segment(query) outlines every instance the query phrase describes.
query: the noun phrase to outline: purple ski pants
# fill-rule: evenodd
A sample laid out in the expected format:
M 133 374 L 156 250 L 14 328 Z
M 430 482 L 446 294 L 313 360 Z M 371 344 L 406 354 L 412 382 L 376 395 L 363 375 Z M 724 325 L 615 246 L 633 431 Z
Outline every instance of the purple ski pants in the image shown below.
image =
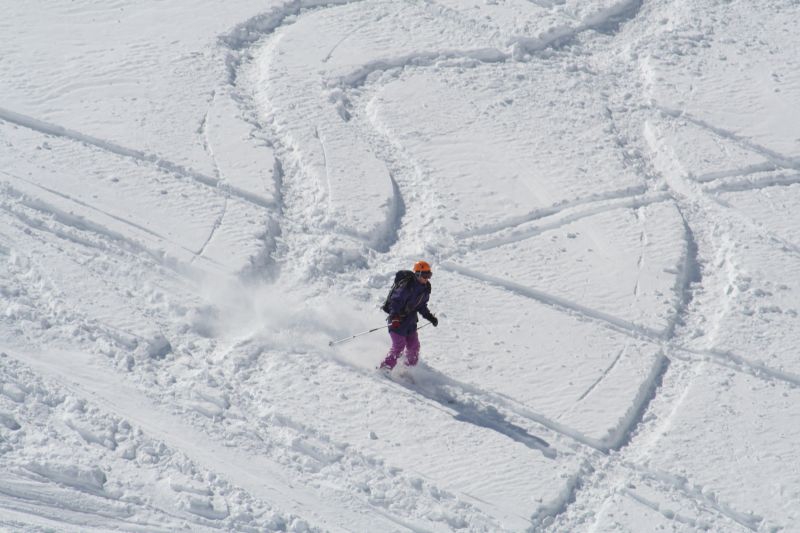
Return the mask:
M 408 335 L 404 336 L 394 332 L 389 332 L 392 341 L 392 345 L 385 359 L 381 365 L 382 368 L 388 368 L 392 369 L 396 366 L 397 361 L 405 348 L 406 362 L 408 366 L 414 366 L 417 364 L 420 347 L 417 331 L 415 330 Z

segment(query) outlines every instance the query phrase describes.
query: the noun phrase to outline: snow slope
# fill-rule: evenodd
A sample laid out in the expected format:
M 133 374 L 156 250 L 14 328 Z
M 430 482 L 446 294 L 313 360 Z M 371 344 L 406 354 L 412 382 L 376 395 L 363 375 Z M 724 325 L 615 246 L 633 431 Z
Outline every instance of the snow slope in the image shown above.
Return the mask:
M 211 2 L 51 1 L 8 5 L 0 28 L 0 158 L 0 529 L 11 531 L 653 531 L 800 531 L 800 473 L 797 466 L 800 370 L 800 215 L 800 79 L 796 1 L 600 0 L 287 0 Z M 389 344 L 383 330 L 330 347 L 328 342 L 381 326 L 385 315 L 378 309 L 395 272 L 421 258 L 433 263 L 431 306 L 441 324 L 421 329 L 422 363 L 387 377 L 375 371 Z

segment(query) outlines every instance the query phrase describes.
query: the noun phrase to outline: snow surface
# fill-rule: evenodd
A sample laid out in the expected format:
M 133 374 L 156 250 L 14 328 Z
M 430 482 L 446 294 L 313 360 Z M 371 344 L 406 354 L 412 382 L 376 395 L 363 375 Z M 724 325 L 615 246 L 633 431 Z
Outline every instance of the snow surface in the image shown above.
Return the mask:
M 800 531 L 800 352 L 800 71 L 797 0 L 685 0 L 252 0 L 191 2 L 52 0 L 7 3 L 0 25 L 0 342 L 0 528 L 4 531 L 571 531 Z M 434 264 L 432 307 L 441 325 L 421 329 L 421 364 L 386 377 L 375 370 L 389 345 L 383 329 L 330 347 L 329 342 L 380 327 L 385 317 L 378 308 L 395 273 L 419 258 Z

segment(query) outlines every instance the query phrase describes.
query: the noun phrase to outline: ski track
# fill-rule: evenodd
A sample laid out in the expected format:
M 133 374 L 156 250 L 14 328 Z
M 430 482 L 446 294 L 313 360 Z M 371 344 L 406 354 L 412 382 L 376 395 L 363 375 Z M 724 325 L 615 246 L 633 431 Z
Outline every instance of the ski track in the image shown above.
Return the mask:
M 411 220 L 425 220 L 427 214 L 435 211 L 435 204 L 433 200 L 431 191 L 426 188 L 423 172 L 401 144 L 392 136 L 391 132 L 384 129 L 377 123 L 367 104 L 363 106 L 365 111 L 364 116 L 356 112 L 350 121 L 358 125 L 369 139 L 369 144 L 374 147 L 376 155 L 386 165 L 392 183 L 397 206 L 395 219 L 391 222 L 392 226 L 388 233 L 390 242 L 389 251 L 400 242 L 402 230 L 407 227 L 413 227 Z M 416 198 L 412 195 L 421 189 L 426 190 L 421 198 Z M 409 194 L 405 191 L 416 191 Z
M 784 168 L 800 170 L 800 160 L 797 158 L 788 157 L 756 143 L 749 139 L 740 136 L 732 132 L 713 125 L 705 121 L 695 117 L 683 110 L 670 108 L 656 104 L 653 107 L 665 116 L 675 119 L 685 120 L 726 140 L 731 141 L 749 151 L 762 156 L 775 166 L 779 168 Z
M 535 211 L 530 214 L 454 235 L 455 239 L 473 239 L 472 245 L 480 249 L 488 249 L 529 238 L 549 229 L 556 229 L 574 221 L 610 210 L 624 208 L 635 209 L 659 202 L 675 200 L 684 219 L 687 250 L 684 257 L 684 265 L 676 280 L 675 292 L 680 296 L 674 313 L 665 331 L 657 331 L 543 292 L 447 262 L 441 263 L 441 267 L 481 281 L 494 284 L 561 310 L 595 320 L 632 336 L 662 343 L 665 347 L 664 354 L 654 369 L 629 416 L 610 444 L 597 442 L 541 416 L 507 398 L 503 398 L 488 392 L 471 390 L 484 403 L 500 405 L 561 435 L 603 452 L 622 449 L 630 445 L 631 436 L 640 426 L 645 412 L 656 395 L 675 355 L 671 346 L 677 342 L 676 329 L 686 312 L 691 299 L 692 283 L 701 283 L 697 244 L 692 227 L 683 212 L 680 194 L 673 191 L 648 195 L 646 185 L 634 190 L 628 189 Z M 375 72 L 429 64 L 439 59 L 468 58 L 483 63 L 507 61 L 515 57 L 515 53 L 486 48 L 471 50 L 440 50 L 418 53 L 373 61 L 335 80 L 342 90 L 358 88 Z M 616 33 L 624 22 L 634 19 L 644 4 L 641 0 L 621 1 L 611 8 L 586 19 L 577 27 L 557 30 L 545 37 L 515 39 L 512 45 L 518 58 L 521 52 L 530 54 L 562 45 L 587 30 Z M 488 420 L 471 406 L 455 402 L 444 386 L 426 387 L 417 384 L 399 383 L 404 387 L 421 394 L 446 409 L 455 411 L 458 419 L 497 431 L 516 440 L 523 436 L 526 441 L 531 436 L 499 415 Z M 771 162 L 732 171 L 703 175 L 697 182 L 709 181 L 769 170 L 774 167 L 797 168 L 797 163 L 701 121 L 687 119 L 766 157 Z M 584 484 L 583 478 L 593 474 L 595 469 L 587 468 L 570 483 L 569 495 L 547 514 L 554 519 L 565 512 Z M 698 492 L 684 491 L 689 498 L 702 501 L 740 524 L 752 529 L 752 520 L 743 519 L 722 505 L 710 501 Z M 623 353 L 623 349 L 605 372 L 584 394 L 588 394 L 608 373 Z M 796 382 L 793 377 L 755 367 L 750 367 L 791 382 Z M 525 226 L 551 217 L 556 220 L 529 228 Z M 449 386 L 462 391 L 469 389 L 465 385 L 447 382 Z M 386 144 L 395 153 L 399 149 L 388 138 Z M 329 59 L 346 36 L 327 54 Z M 398 221 L 398 235 L 403 227 L 403 218 Z M 794 178 L 782 183 L 794 183 Z M 510 235 L 498 235 L 507 230 Z M 747 365 L 740 358 L 737 363 Z M 766 181 L 758 185 L 768 186 Z
M 257 15 L 237 25 L 230 31 L 218 38 L 219 42 L 233 52 L 239 52 L 253 45 L 263 37 L 272 33 L 285 22 L 287 18 L 298 15 L 305 9 L 336 6 L 366 1 L 364 0 L 289 0 L 264 13 Z M 229 68 L 235 68 L 239 64 L 232 64 Z M 234 76 L 229 82 L 235 81 L 235 72 Z
M 115 215 L 68 195 L 36 183 L 19 176 L 0 169 L 0 173 L 56 196 L 58 196 L 64 199 L 118 221 L 138 230 L 148 234 L 158 239 L 170 242 L 166 237 L 145 227 L 119 216 Z M 20 197 L 24 196 L 22 192 L 18 191 L 13 191 Z M 108 229 L 104 227 L 104 232 L 109 236 Z M 115 238 L 122 239 L 122 235 L 115 235 Z M 173 242 L 172 244 L 178 244 Z
M 325 176 L 326 180 L 327 190 L 328 205 L 327 209 L 330 214 L 332 210 L 331 200 L 333 196 L 333 191 L 330 178 L 330 170 L 328 162 L 328 157 L 326 147 L 324 141 L 320 135 L 317 126 L 314 131 L 316 138 L 319 142 L 322 153 Z
M 605 454 L 622 447 L 644 411 L 668 365 L 668 359 L 661 357 L 655 361 L 649 377 L 644 383 L 634 404 L 623 421 L 608 438 L 600 440 L 587 437 L 580 432 L 534 411 L 526 405 L 501 393 L 485 390 L 475 385 L 460 382 L 443 374 L 421 362 L 419 375 L 413 375 L 413 381 L 409 383 L 401 378 L 393 381 L 399 385 L 421 394 L 445 408 L 456 412 L 460 420 L 491 429 L 538 450 L 553 460 L 558 451 L 550 449 L 549 443 L 508 421 L 501 411 L 506 411 L 520 418 L 544 427 L 556 434 L 587 447 Z M 474 407 L 460 398 L 473 397 L 479 404 Z
M 763 517 L 755 515 L 736 512 L 723 502 L 718 501 L 716 497 L 705 492 L 702 486 L 691 484 L 683 478 L 665 472 L 654 472 L 638 465 L 633 465 L 628 467 L 644 479 L 648 479 L 667 486 L 678 491 L 688 498 L 701 503 L 746 528 L 757 532 L 759 523 L 763 521 Z
M 773 187 L 788 186 L 794 185 L 800 183 L 800 174 L 792 174 L 790 175 L 779 175 L 762 177 L 751 180 L 747 179 L 743 180 L 733 180 L 719 183 L 715 185 L 708 186 L 704 190 L 709 193 L 728 192 L 740 192 L 757 191 L 761 189 Z M 741 173 L 736 176 L 741 176 Z
M 615 330 L 637 338 L 644 338 L 651 341 L 661 341 L 669 335 L 670 327 L 665 331 L 660 331 L 628 321 L 607 313 L 593 309 L 557 296 L 551 295 L 543 291 L 508 280 L 489 275 L 449 262 L 444 262 L 439 267 L 465 276 L 506 289 L 516 294 L 539 301 L 544 304 L 568 313 L 576 314 L 589 319 L 603 323 Z
M 447 377 L 420 363 L 411 378 L 406 377 L 390 378 L 390 382 L 405 388 L 430 400 L 451 414 L 457 420 L 497 432 L 527 447 L 540 452 L 549 459 L 556 459 L 557 453 L 548 442 L 510 421 L 487 400 L 491 397 L 485 392 Z M 575 433 L 568 430 L 556 432 L 573 440 Z M 459 399 L 465 396 L 472 396 L 478 401 Z M 526 419 L 539 423 L 534 417 L 525 416 Z M 540 420 L 545 417 L 535 416 Z M 458 392 L 454 395 L 450 390 Z
M 349 470 L 337 476 L 338 481 L 362 485 L 365 479 L 374 480 L 378 486 L 384 481 L 390 480 L 403 491 L 420 492 L 418 481 L 404 476 L 398 481 L 397 468 L 384 463 L 382 459 L 375 460 L 369 453 L 365 454 L 350 444 L 335 439 L 313 427 L 279 414 L 268 417 L 253 417 L 247 413 L 257 410 L 252 404 L 252 395 L 248 394 L 241 396 L 235 393 L 230 398 L 231 404 L 239 404 L 249 425 L 255 428 L 277 425 L 294 431 L 304 439 L 301 446 L 293 446 L 293 450 L 307 454 L 313 462 L 328 463 L 332 454 L 336 457 L 335 462 L 348 464 Z M 354 495 L 372 513 L 376 513 L 397 524 L 412 531 L 430 531 L 410 519 L 404 518 L 388 505 L 372 501 L 368 491 Z M 419 397 L 400 387 L 404 383 L 385 379 L 372 372 L 368 372 L 345 361 L 334 358 L 325 362 L 345 367 L 347 371 L 359 373 L 361 378 L 395 386 L 398 390 L 418 401 Z M 491 429 L 497 427 L 499 432 L 513 438 L 511 432 L 517 429 L 524 438 L 524 430 L 507 422 L 501 418 L 495 420 L 490 411 L 487 416 L 482 416 L 479 420 L 489 420 L 484 424 L 476 424 Z M 437 494 L 434 504 L 437 508 L 443 504 L 441 496 L 446 496 L 446 500 L 455 500 L 454 496 L 435 485 L 436 480 L 429 480 L 431 491 Z M 223 360 L 250 344 L 254 339 L 243 339 L 229 348 L 221 358 Z M 451 406 L 435 397 L 428 405 L 435 409 L 452 414 Z M 270 433 L 265 431 L 262 439 L 260 430 L 256 430 L 256 451 L 260 443 L 269 442 Z M 480 516 L 483 512 L 460 500 L 458 508 L 469 508 Z M 535 436 L 528 436 L 526 441 L 519 437 L 515 440 L 525 443 L 536 440 Z M 288 364 L 301 365 L 304 369 L 309 366 L 309 362 L 300 363 L 287 361 Z M 486 408 L 481 404 L 471 410 L 482 412 Z M 481 518 L 488 523 L 493 522 L 491 517 Z M 543 450 L 544 455 L 549 455 L 552 450 Z M 423 507 L 429 503 L 421 497 Z M 434 524 L 443 519 L 433 519 Z M 473 423 L 471 419 L 462 422 Z M 500 528 L 494 523 L 493 529 Z M 315 360 L 319 355 L 311 355 Z M 324 480 L 322 484 L 326 485 L 328 481 Z
M 230 194 L 227 186 L 227 182 L 219 166 L 208 132 L 208 119 L 217 97 L 217 91 L 213 91 L 208 108 L 204 116 L 199 129 L 203 139 L 203 145 L 205 150 L 211 159 L 214 169 L 214 173 L 219 184 L 226 184 L 226 191 L 221 211 L 214 223 L 209 234 L 194 257 L 190 261 L 191 264 L 199 257 L 203 257 L 206 249 L 214 237 L 217 231 L 223 224 L 224 218 L 227 213 Z
M 710 172 L 693 177 L 694 180 L 703 183 L 714 181 L 721 179 L 728 178 L 745 176 L 758 173 L 775 171 L 781 168 L 773 163 L 767 163 L 759 163 L 742 167 L 720 171 Z
M 608 366 L 597 380 L 590 385 L 583 394 L 581 394 L 576 402 L 579 402 L 588 396 L 601 382 L 611 371 L 616 365 L 622 356 L 626 351 L 628 347 L 627 343 L 618 353 L 612 361 L 610 365 Z
M 80 326 L 88 331 L 97 330 L 121 346 L 130 348 L 136 346 L 139 342 L 147 343 L 148 339 L 140 333 L 123 329 L 97 317 L 92 317 L 72 311 Z M 27 253 L 27 257 L 30 262 L 30 268 L 47 281 L 48 288 L 43 290 L 43 295 L 38 295 L 38 299 L 42 301 L 49 301 L 53 299 L 63 304 L 64 299 L 62 294 L 55 288 L 63 284 L 39 260 L 35 255 Z M 30 227 L 32 231 L 26 233 L 43 244 L 54 244 L 44 237 L 49 234 L 59 239 L 81 246 L 96 247 L 95 243 L 84 241 L 56 230 L 50 230 L 28 220 L 22 215 L 17 216 L 22 222 Z M 165 338 L 163 327 L 154 320 L 144 318 L 150 316 L 142 309 L 141 304 L 131 298 L 130 305 L 138 312 L 138 317 L 146 319 L 152 331 L 157 331 Z M 98 277 L 98 282 L 103 284 L 109 293 L 120 293 L 119 287 L 111 283 L 103 277 Z M 20 244 L 15 242 L 19 254 L 26 254 L 21 250 L 28 250 L 29 243 Z M 110 247 L 101 251 L 107 254 L 112 251 L 116 253 L 129 253 L 126 249 L 116 250 Z M 39 230 L 44 230 L 44 235 L 38 235 Z
M 771 239 L 782 244 L 790 251 L 795 254 L 800 255 L 800 245 L 788 241 L 756 222 L 740 210 L 733 207 L 720 197 L 718 193 L 757 191 L 761 189 L 779 186 L 790 186 L 800 183 L 800 175 L 791 174 L 760 177 L 753 180 L 745 179 L 741 180 L 723 181 L 714 185 L 703 186 L 700 190 L 704 193 L 701 199 L 712 201 L 729 212 L 734 213 L 750 227 Z M 684 119 L 709 131 L 723 139 L 730 141 L 750 152 L 766 157 L 771 162 L 763 167 L 756 165 L 747 166 L 733 171 L 729 176 L 713 177 L 714 182 L 729 177 L 739 177 L 754 173 L 780 169 L 791 170 L 800 170 L 800 160 L 783 155 L 768 149 L 728 131 L 701 120 L 694 118 L 682 111 L 655 105 L 654 109 L 675 120 Z M 705 183 L 705 181 L 696 177 L 687 179 L 693 182 Z
M 773 241 L 782 245 L 785 251 L 795 255 L 800 256 L 800 245 L 792 242 L 780 236 L 773 231 L 767 228 L 762 224 L 756 221 L 738 208 L 732 206 L 727 202 L 718 196 L 715 196 L 711 198 L 716 204 L 732 213 L 735 213 L 749 228 Z
M 437 60 L 461 58 L 472 59 L 482 63 L 494 63 L 520 59 L 522 55 L 557 47 L 585 32 L 594 31 L 616 34 L 622 23 L 635 17 L 642 5 L 642 0 L 622 0 L 613 5 L 586 16 L 582 22 L 574 27 L 560 28 L 538 37 L 515 37 L 507 44 L 508 50 L 492 48 L 482 48 L 470 50 L 436 50 L 419 52 L 371 61 L 357 68 L 349 74 L 339 76 L 334 80 L 328 80 L 325 85 L 330 88 L 337 87 L 345 92 L 363 85 L 372 73 L 414 65 L 428 65 Z M 219 41 L 228 51 L 229 82 L 233 87 L 237 79 L 236 71 L 247 48 L 256 43 L 262 38 L 275 32 L 288 18 L 298 15 L 306 8 L 340 6 L 363 0 L 332 0 L 323 2 L 295 0 L 283 4 L 240 24 L 227 34 L 220 36 Z M 645 186 L 609 194 L 609 198 L 645 193 Z M 526 220 L 525 218 L 504 223 L 508 225 L 518 225 Z M 542 215 L 534 211 L 527 220 L 538 218 Z M 386 245 L 377 248 L 389 248 L 393 243 Z M 333 46 L 334 50 L 344 39 Z M 501 228 L 487 229 L 494 232 Z M 332 51 L 328 52 L 327 58 L 331 57 Z
M 497 48 L 481 48 L 469 50 L 436 50 L 413 53 L 392 58 L 386 58 L 372 61 L 354 70 L 350 73 L 338 77 L 338 83 L 341 88 L 356 88 L 362 85 L 372 73 L 415 65 L 426 65 L 438 60 L 451 59 L 471 59 L 483 63 L 497 63 L 522 58 L 525 54 L 529 55 L 552 48 L 558 48 L 583 33 L 592 30 L 605 33 L 615 33 L 623 22 L 636 16 L 644 0 L 622 0 L 616 4 L 586 17 L 581 23 L 574 27 L 565 27 L 552 29 L 545 34 L 537 37 L 515 37 L 508 43 L 508 50 L 501 50 Z
M 110 241 L 127 250 L 144 255 L 159 265 L 181 275 L 191 274 L 198 275 L 201 271 L 193 272 L 192 262 L 198 257 L 197 253 L 178 244 L 179 248 L 184 250 L 193 258 L 188 262 L 182 262 L 176 259 L 167 259 L 160 250 L 151 248 L 137 240 L 102 225 L 65 211 L 37 198 L 32 198 L 10 186 L 6 185 L 6 189 L 14 195 L 20 204 L 45 216 L 50 217 L 64 226 L 73 228 L 81 232 L 88 232 L 97 236 L 104 241 Z M 0 205 L 1 208 L 27 225 L 34 228 L 52 233 L 60 238 L 82 245 L 97 248 L 98 244 L 44 225 L 7 205 Z M 212 259 L 202 257 L 205 267 L 209 267 L 214 271 L 223 272 L 221 265 Z M 138 226 L 118 217 L 106 214 L 101 210 L 91 208 L 99 213 L 138 229 Z M 1 170 L 4 175 L 27 182 L 28 181 Z M 58 196 L 73 202 L 74 200 L 64 195 L 53 192 Z M 39 189 L 49 192 L 48 189 L 35 185 Z M 81 201 L 76 204 L 83 205 Z M 149 234 L 153 233 L 145 230 Z
M 637 270 L 636 280 L 634 284 L 633 293 L 634 297 L 638 300 L 641 280 L 641 271 L 645 261 L 645 253 L 648 240 L 646 230 L 644 228 L 640 233 L 639 237 L 640 247 L 639 255 L 636 262 Z M 637 221 L 643 225 L 644 219 L 641 209 L 636 208 L 635 211 Z
M 692 211 L 691 205 L 711 201 L 728 208 L 717 198 L 706 197 L 707 193 L 731 190 L 753 190 L 769 186 L 795 183 L 796 177 L 763 179 L 754 183 L 722 184 L 712 188 L 707 187 L 699 192 L 679 177 L 675 176 L 665 179 L 671 196 L 677 204 L 684 220 L 687 248 L 684 265 L 676 287 L 681 297 L 674 319 L 663 337 L 667 361 L 684 359 L 676 350 L 690 351 L 698 358 L 689 360 L 689 364 L 694 366 L 708 361 L 750 373 L 762 379 L 775 379 L 797 386 L 797 376 L 767 368 L 759 363 L 754 363 L 734 354 L 715 351 L 693 351 L 680 346 L 682 341 L 681 334 L 676 331 L 678 324 L 686 319 L 692 297 L 692 284 L 702 285 L 701 266 L 698 259 L 699 252 L 693 225 L 698 222 L 693 220 L 697 215 L 686 215 Z M 746 176 L 757 172 L 772 171 L 778 168 L 797 169 L 798 160 L 784 156 L 718 127 L 675 110 L 654 106 L 658 110 L 669 117 L 684 119 L 767 159 L 768 163 L 752 165 L 732 170 L 705 174 L 693 179 L 697 184 L 726 178 Z M 668 474 L 647 472 L 644 477 L 665 484 L 706 508 L 711 509 L 749 530 L 757 531 L 763 517 L 737 512 L 704 491 L 702 487 L 692 486 L 685 480 Z M 637 502 L 660 513 L 659 505 L 646 499 L 626 488 L 630 473 L 619 479 L 602 481 L 594 487 L 607 494 L 606 501 L 616 492 L 627 495 Z M 602 469 L 610 474 L 620 459 L 636 453 L 636 446 L 629 441 L 623 444 L 629 447 Z M 657 439 L 654 429 L 644 426 L 638 429 L 637 440 Z M 676 411 L 691 381 L 680 381 L 669 386 L 682 388 L 684 394 L 676 394 L 679 403 L 672 403 Z M 666 517 L 679 523 L 697 526 L 695 521 L 670 513 Z M 658 387 L 652 391 L 655 398 L 662 386 L 661 379 L 666 376 L 666 368 L 660 377 Z M 642 467 L 634 463 L 633 470 L 642 471 Z M 651 144 L 650 149 L 655 152 L 658 147 Z
M 800 387 L 800 375 L 798 375 L 772 368 L 762 363 L 737 354 L 730 351 L 714 350 L 699 350 L 684 346 L 676 346 L 676 349 L 694 355 L 697 361 L 706 361 L 733 369 L 739 372 L 747 373 L 762 380 L 773 380 L 786 383 L 794 387 Z
M 115 529 L 126 531 L 146 533 L 168 533 L 173 530 L 181 520 L 176 516 L 169 516 L 175 521 L 175 525 L 168 527 L 161 523 L 132 522 L 110 514 L 68 509 L 57 503 L 43 502 L 39 500 L 29 500 L 14 493 L 12 489 L 0 486 L 0 494 L 9 501 L 0 500 L 0 507 L 3 511 L 4 522 L 15 518 L 20 521 L 15 526 L 14 531 L 31 531 L 30 524 L 34 523 L 45 531 L 64 531 L 65 526 L 69 527 L 68 531 L 83 532 L 88 527 L 99 531 L 108 528 L 111 523 Z
M 226 196 L 220 213 L 217 217 L 207 237 L 199 249 L 195 252 L 193 257 L 189 260 L 191 265 L 199 258 L 207 259 L 204 256 L 205 251 L 215 236 L 217 231 L 222 225 L 226 214 L 228 210 L 228 197 Z
M 485 240 L 478 240 L 468 241 L 473 248 L 480 250 L 486 250 L 529 239 L 545 232 L 559 229 L 574 222 L 603 213 L 620 209 L 637 210 L 643 207 L 672 200 L 671 196 L 666 193 L 644 194 L 635 193 L 635 195 L 621 194 L 619 198 L 608 197 L 601 200 L 589 201 L 578 201 L 567 206 L 561 206 L 542 211 L 539 216 L 533 217 L 518 224 L 514 223 L 508 226 L 497 228 L 495 233 L 503 233 L 510 229 L 507 235 L 488 235 Z M 476 237 L 495 232 L 494 228 L 485 231 L 481 230 L 463 234 L 462 238 Z M 532 221 L 538 224 L 527 227 Z M 548 222 L 549 217 L 554 220 Z
M 119 156 L 150 164 L 169 173 L 193 180 L 200 184 L 218 191 L 222 190 L 245 201 L 267 209 L 272 209 L 276 207 L 274 203 L 256 195 L 232 186 L 222 183 L 220 179 L 209 176 L 163 158 L 158 155 L 124 147 L 113 142 L 88 135 L 12 111 L 0 107 L 0 120 L 20 126 L 43 134 L 65 138 L 82 144 L 89 145 Z
M 383 520 L 361 514 L 345 505 L 338 506 L 339 516 L 326 515 L 330 508 L 317 505 L 320 497 L 308 489 L 299 488 L 288 476 L 283 467 L 264 456 L 240 451 L 214 439 L 209 441 L 207 433 L 198 430 L 176 416 L 168 413 L 143 394 L 112 374 L 104 373 L 104 379 L 98 379 L 89 357 L 76 353 L 70 354 L 75 363 L 69 367 L 69 372 L 65 373 L 60 362 L 61 354 L 28 354 L 21 356 L 8 351 L 19 361 L 60 382 L 62 386 L 77 393 L 79 397 L 89 398 L 121 417 L 138 425 L 150 436 L 185 454 L 196 463 L 215 467 L 229 482 L 246 490 L 251 494 L 271 504 L 277 504 L 281 509 L 314 521 L 330 531 L 348 531 L 341 524 L 378 526 L 384 531 L 402 524 L 395 518 L 382 513 Z M 425 531 L 405 521 L 411 531 Z
M 508 241 L 499 240 L 497 246 L 524 239 L 550 229 L 554 229 L 579 219 L 622 207 L 637 208 L 668 199 L 667 195 L 661 194 L 647 195 L 646 184 L 638 187 L 609 192 L 588 198 L 584 198 L 560 203 L 556 206 L 538 209 L 526 215 L 467 231 L 455 233 L 454 237 L 459 238 L 480 237 L 519 227 L 529 223 L 552 217 L 556 217 L 573 210 L 585 209 L 560 223 L 556 223 L 543 229 L 533 229 L 530 234 L 521 231 Z M 492 247 L 492 244 L 481 246 Z
M 369 20 L 360 25 L 345 35 L 331 48 L 327 54 L 322 60 L 323 63 L 326 63 L 330 60 L 334 53 L 343 43 L 361 30 L 369 25 L 379 21 L 384 17 L 380 16 L 373 20 Z M 398 12 L 403 11 L 402 7 Z
M 765 158 L 768 162 L 694 176 L 695 183 L 710 184 L 700 190 L 708 197 L 685 197 L 686 188 L 650 194 L 645 186 L 569 202 L 454 235 L 478 249 L 488 249 L 519 241 L 593 215 L 616 209 L 636 209 L 659 202 L 675 201 L 685 223 L 687 252 L 674 289 L 681 296 L 667 328 L 661 332 L 541 291 L 444 261 L 440 268 L 498 286 L 570 314 L 581 316 L 628 335 L 660 343 L 665 348 L 624 423 L 610 440 L 600 442 L 549 419 L 508 397 L 448 378 L 422 365 L 430 375 L 411 383 L 391 379 L 397 390 L 419 394 L 460 421 L 498 432 L 552 459 L 558 455 L 548 442 L 508 419 L 499 408 L 544 427 L 556 434 L 606 454 L 615 449 L 621 456 L 599 465 L 589 453 L 586 466 L 568 485 L 567 494 L 545 515 L 554 520 L 565 512 L 596 475 L 623 468 L 627 480 L 634 474 L 674 490 L 750 530 L 757 531 L 763 517 L 740 513 L 678 476 L 650 471 L 624 458 L 638 451 L 631 438 L 638 430 L 637 439 L 651 436 L 654 430 L 641 421 L 674 361 L 687 361 L 691 366 L 708 362 L 800 387 L 800 376 L 777 370 L 730 352 L 684 348 L 679 325 L 686 317 L 692 297 L 692 284 L 702 284 L 693 216 L 684 214 L 691 202 L 713 201 L 723 208 L 732 209 L 711 193 L 746 191 L 800 183 L 799 175 L 777 176 L 747 180 L 729 180 L 781 169 L 800 170 L 800 159 L 788 157 L 678 110 L 654 105 L 664 116 L 685 120 Z M 316 516 L 315 498 L 297 489 L 268 460 L 246 456 L 219 444 L 205 451 L 198 444 L 204 436 L 183 421 L 163 413 L 151 420 L 141 416 L 142 406 L 155 413 L 162 409 L 136 390 L 118 381 L 110 385 L 95 382 L 77 366 L 66 375 L 55 361 L 23 359 L 54 379 L 129 419 L 201 463 L 222 465 L 222 474 L 256 495 L 306 517 L 313 514 L 320 524 L 340 524 L 340 517 Z M 643 0 L 625 0 L 586 18 L 575 27 L 556 29 L 546 36 L 514 38 L 508 49 L 434 50 L 370 62 L 337 80 L 343 90 L 361 87 L 373 72 L 427 64 L 446 58 L 467 58 L 487 63 L 507 61 L 560 46 L 589 30 L 613 34 L 639 14 Z M 226 184 L 215 161 L 216 177 L 208 176 L 167 160 L 1 108 L 0 119 L 48 135 L 59 136 L 149 164 L 225 193 L 226 203 L 206 241 L 191 261 L 201 256 L 225 217 L 229 195 L 269 209 L 283 209 L 282 202 L 274 203 Z M 235 84 L 238 55 L 306 8 L 349 4 L 357 0 L 331 0 L 327 2 L 294 0 L 242 23 L 219 40 L 233 55 L 229 60 L 230 84 Z M 158 255 L 124 235 L 73 216 L 43 202 L 24 199 L 22 203 L 79 230 L 90 231 L 130 249 L 143 252 L 163 264 Z M 415 532 L 427 530 L 372 507 L 383 527 L 402 527 Z M 255 480 L 254 471 L 239 466 L 255 462 L 283 485 L 283 492 Z M 658 504 L 627 488 L 612 487 L 605 487 L 607 497 L 619 492 L 658 512 Z M 162 239 L 158 234 L 63 194 L 38 186 L 47 191 Z M 584 399 L 610 372 L 625 352 L 624 347 L 602 374 L 579 398 Z M 695 525 L 693 520 L 675 513 L 671 519 L 683 525 Z M 394 233 L 401 234 L 405 210 L 400 208 Z M 337 48 L 363 25 L 338 41 L 324 60 L 330 59 Z M 549 0 L 528 0 L 543 7 L 551 7 L 558 2 Z M 396 195 L 402 203 L 402 186 L 393 180 Z M 397 148 L 387 150 L 396 158 Z M 0 170 L 11 178 L 23 179 Z M 9 253 L 1 245 L 0 253 Z

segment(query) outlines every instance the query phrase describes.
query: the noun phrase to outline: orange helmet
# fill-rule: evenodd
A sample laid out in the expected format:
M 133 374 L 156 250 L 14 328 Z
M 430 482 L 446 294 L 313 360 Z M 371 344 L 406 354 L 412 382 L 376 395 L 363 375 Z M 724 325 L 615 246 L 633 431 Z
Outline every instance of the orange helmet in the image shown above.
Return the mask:
M 431 268 L 429 264 L 425 261 L 420 260 L 415 263 L 413 267 L 413 271 L 416 273 L 425 272 L 431 272 Z

